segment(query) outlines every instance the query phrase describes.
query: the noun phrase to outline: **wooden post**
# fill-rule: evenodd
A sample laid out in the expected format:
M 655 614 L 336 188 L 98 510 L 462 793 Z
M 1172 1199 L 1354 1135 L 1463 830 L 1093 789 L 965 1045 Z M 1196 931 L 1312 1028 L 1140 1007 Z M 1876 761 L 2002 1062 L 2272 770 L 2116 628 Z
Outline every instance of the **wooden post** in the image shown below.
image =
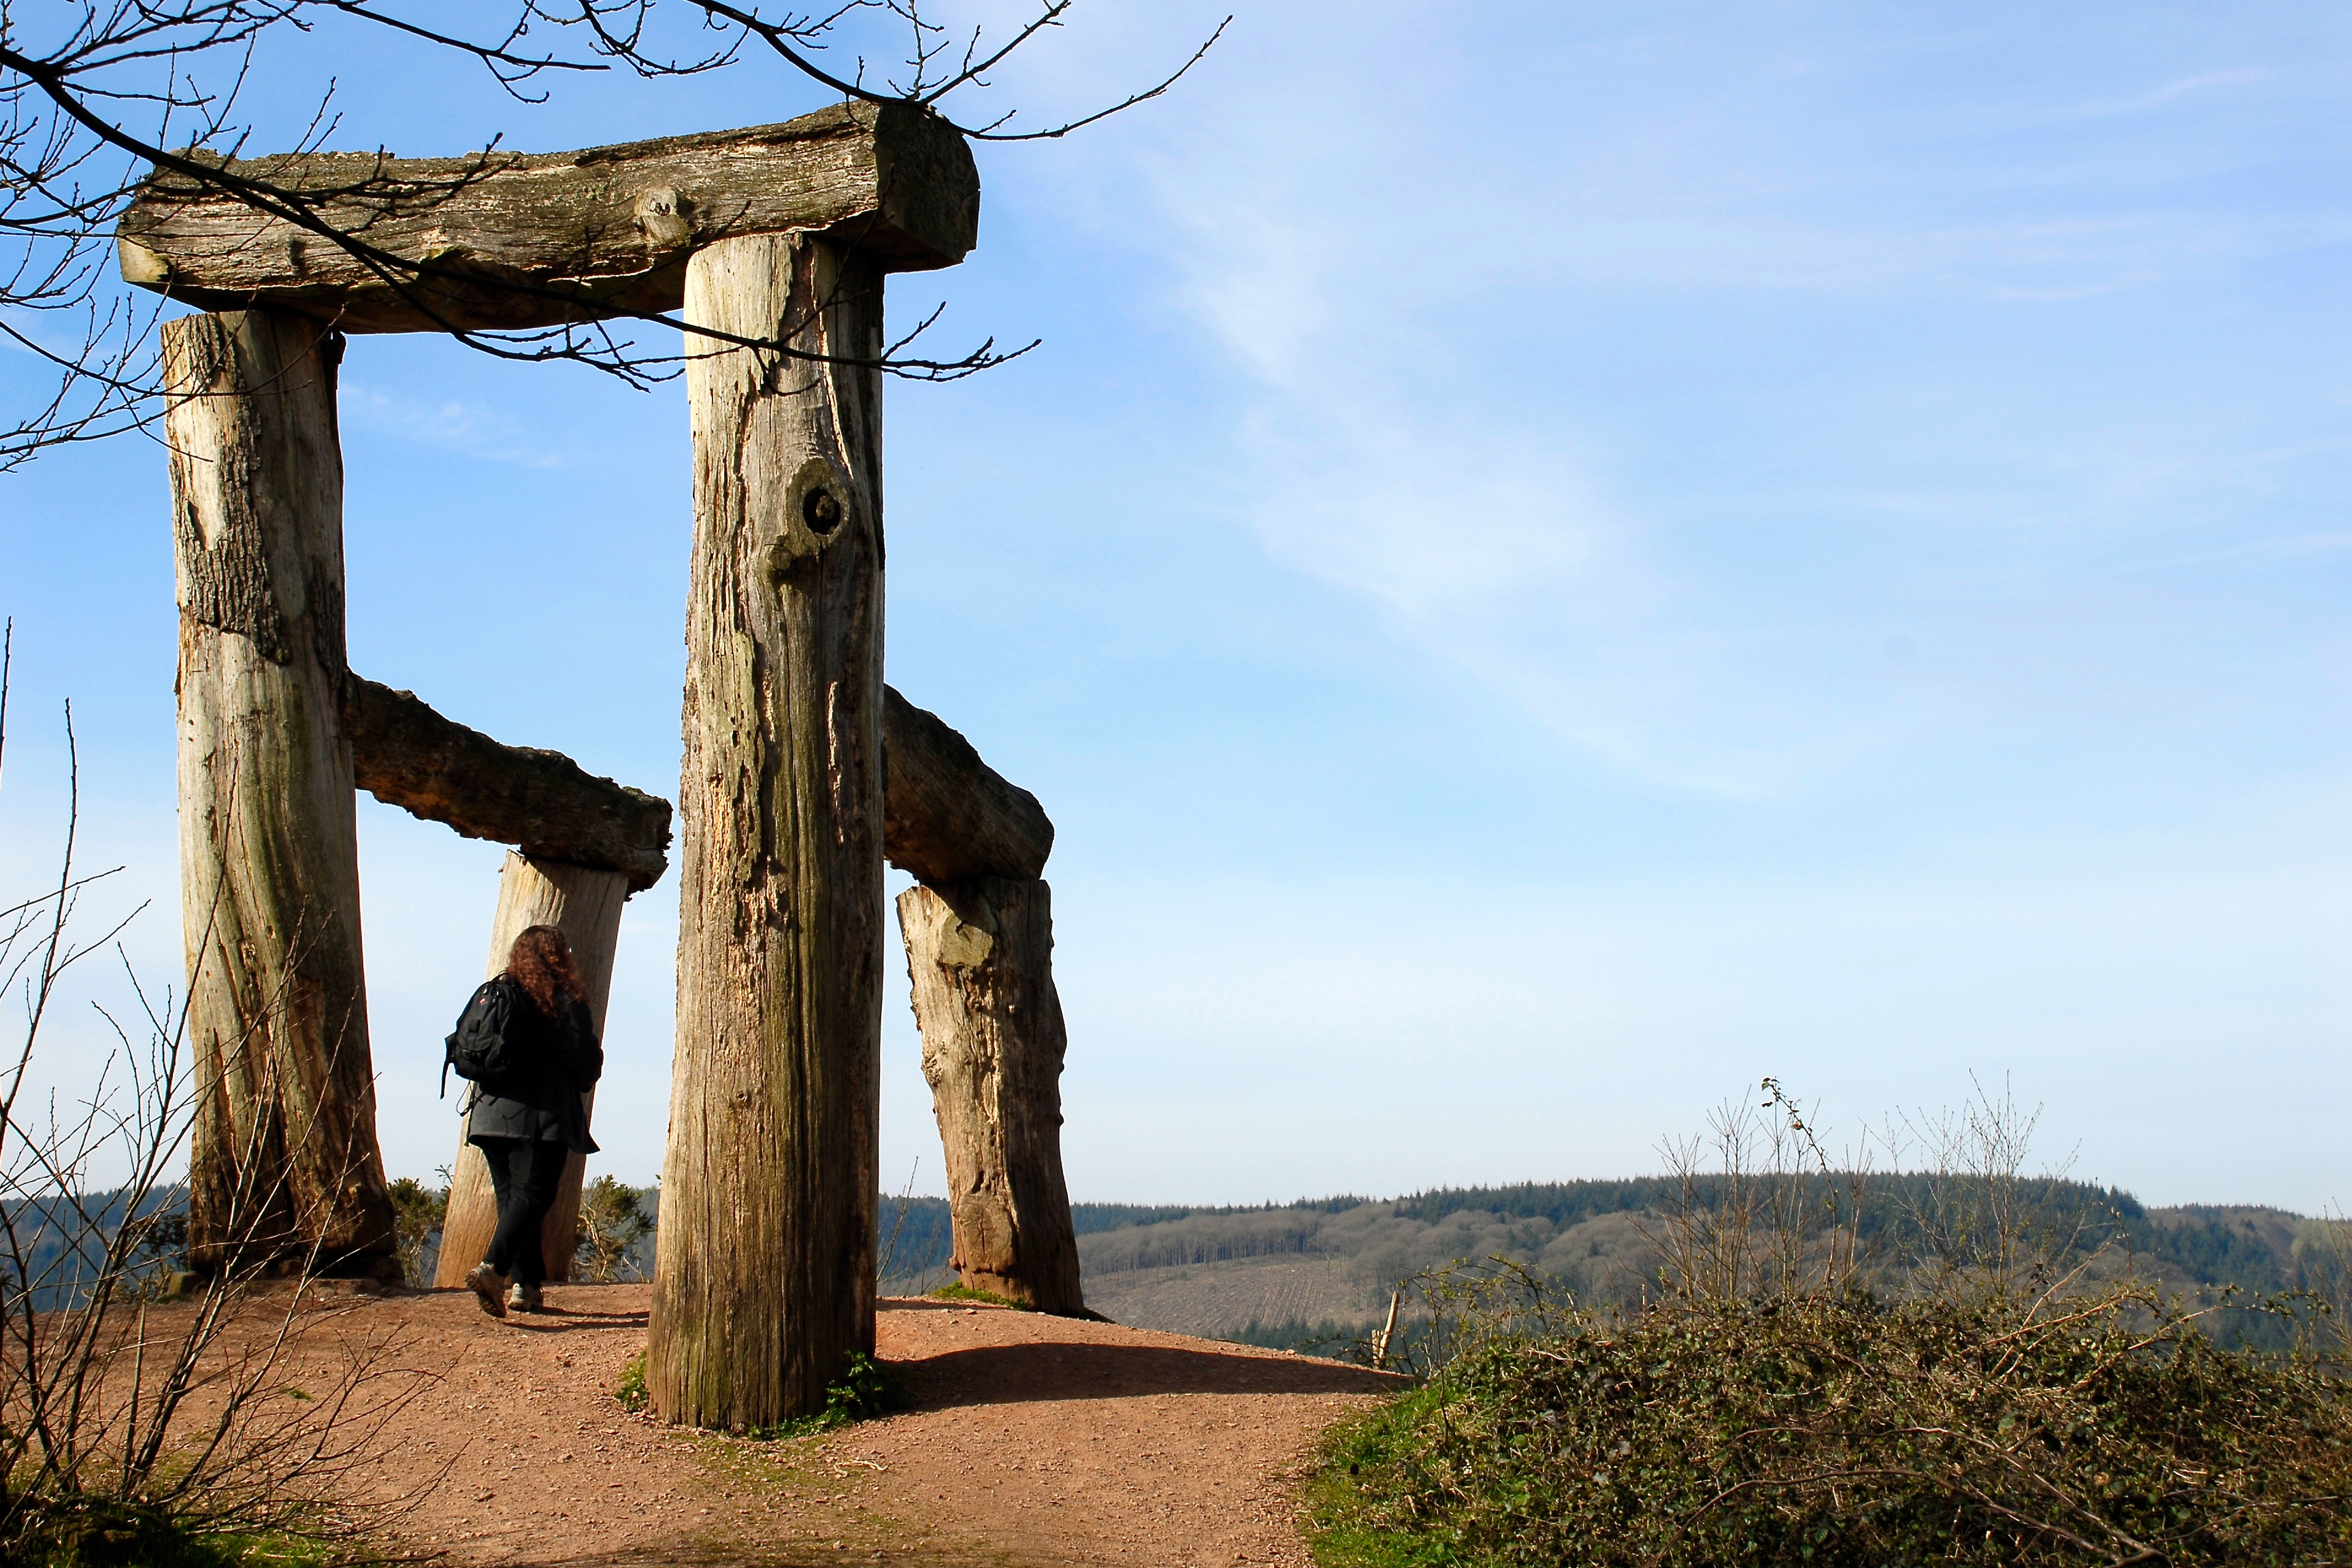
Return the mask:
M 377 1140 L 363 973 L 352 757 L 341 720 L 346 669 L 341 464 L 334 400 L 341 338 L 308 317 L 257 310 L 184 318 L 162 327 L 180 637 L 178 770 L 184 936 L 189 976 L 187 1023 L 195 1098 L 191 1168 L 191 1257 L 200 1268 L 282 1265 L 397 1277 L 394 1224 Z
M 815 1413 L 850 1353 L 873 1350 L 883 902 L 881 397 L 878 371 L 704 344 L 689 349 L 688 384 L 694 450 L 696 524 L 690 574 L 680 804 L 680 925 L 676 1046 L 646 1376 L 654 1410 L 666 1421 L 730 1430 Z M 882 274 L 873 259 L 810 236 L 763 235 L 728 238 L 697 253 L 688 268 L 684 308 L 688 321 L 836 357 L 876 358 L 882 349 Z
M 488 977 L 503 973 L 515 938 L 530 925 L 550 924 L 561 929 L 572 946 L 575 965 L 588 990 L 587 1004 L 600 1039 L 604 1029 L 613 968 L 628 879 L 622 872 L 573 866 L 509 852 L 502 868 L 487 968 Z M 467 1271 L 485 1256 L 498 1222 L 495 1194 L 483 1153 L 467 1142 L 463 1119 L 433 1283 L 437 1289 L 460 1286 Z M 566 1163 L 562 1184 L 542 1229 L 546 1279 L 558 1282 L 570 1279 L 586 1158 L 575 1152 Z M 583 1093 L 583 1103 L 593 1110 L 594 1093 Z
M 963 1284 L 1066 1316 L 1084 1312 L 1077 1253 L 1061 1159 L 1059 1088 L 1067 1036 L 1051 973 L 1050 889 L 1043 880 L 982 877 L 941 889 L 918 884 L 898 899 L 927 1078 L 945 1152 L 956 1267 Z

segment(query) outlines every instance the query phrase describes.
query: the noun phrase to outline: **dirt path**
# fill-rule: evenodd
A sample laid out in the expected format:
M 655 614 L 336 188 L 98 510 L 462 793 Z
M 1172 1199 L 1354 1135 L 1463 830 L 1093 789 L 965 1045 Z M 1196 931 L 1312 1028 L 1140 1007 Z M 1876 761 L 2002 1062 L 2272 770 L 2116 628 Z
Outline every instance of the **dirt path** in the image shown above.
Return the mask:
M 1343 1365 L 1148 1331 L 928 1301 L 885 1301 L 878 1319 L 878 1356 L 915 1395 L 915 1409 L 815 1440 L 762 1444 L 681 1433 L 624 1413 L 610 1394 L 646 1337 L 646 1286 L 551 1289 L 551 1317 L 493 1321 L 459 1291 L 361 1300 L 321 1317 L 288 1373 L 327 1382 L 330 1341 L 362 1337 L 390 1345 L 392 1362 L 430 1374 L 345 1489 L 393 1505 L 383 1525 L 399 1544 L 463 1564 L 853 1563 L 1223 1567 L 1234 1563 L 1307 1564 L 1296 1525 L 1295 1480 L 1318 1436 L 1333 1419 L 1369 1405 L 1394 1381 Z

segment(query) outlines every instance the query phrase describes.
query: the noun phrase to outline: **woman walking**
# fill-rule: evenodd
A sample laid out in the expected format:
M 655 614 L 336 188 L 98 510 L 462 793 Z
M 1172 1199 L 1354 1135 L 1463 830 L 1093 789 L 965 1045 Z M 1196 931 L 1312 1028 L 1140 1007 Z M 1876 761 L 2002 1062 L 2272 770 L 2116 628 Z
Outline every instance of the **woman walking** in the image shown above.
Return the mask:
M 503 1318 L 509 1310 L 541 1310 L 545 1268 L 541 1239 L 546 1216 L 557 1195 L 568 1155 L 596 1152 L 582 1096 L 601 1076 L 603 1056 L 567 940 L 555 926 L 533 925 L 516 937 L 506 971 L 478 990 L 466 1016 L 506 1014 L 504 1058 L 514 1065 L 492 1081 L 476 1082 L 466 1102 L 468 1141 L 482 1152 L 490 1172 L 499 1217 L 486 1258 L 465 1277 L 486 1312 Z

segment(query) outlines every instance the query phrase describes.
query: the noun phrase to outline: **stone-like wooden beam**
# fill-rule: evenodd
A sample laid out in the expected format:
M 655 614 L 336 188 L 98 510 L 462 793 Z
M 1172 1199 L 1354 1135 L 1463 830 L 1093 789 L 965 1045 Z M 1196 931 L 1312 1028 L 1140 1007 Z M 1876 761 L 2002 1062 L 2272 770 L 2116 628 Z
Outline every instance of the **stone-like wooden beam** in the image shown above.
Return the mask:
M 1055 828 L 1034 795 L 1011 784 L 989 767 L 967 740 L 945 722 L 886 686 L 883 729 L 886 761 L 885 855 L 890 863 L 939 888 L 982 876 L 1029 879 L 1039 877 L 1053 846 Z
M 927 111 L 907 105 L 842 104 L 780 124 L 549 154 L 494 153 L 461 158 L 399 159 L 378 153 L 318 153 L 228 161 L 201 152 L 184 154 L 257 182 L 320 195 L 314 216 L 357 243 L 423 270 L 376 269 L 329 237 L 266 213 L 189 174 L 161 168 L 148 175 L 118 227 L 118 257 L 126 280 L 208 310 L 269 305 L 330 320 L 349 332 L 534 329 L 626 311 L 670 311 L 681 306 L 688 258 L 719 239 L 750 234 L 810 230 L 867 254 L 887 272 L 955 265 L 976 243 L 980 184 L 964 138 Z
M 633 892 L 653 885 L 667 869 L 672 807 L 667 801 L 591 774 L 560 752 L 509 746 L 444 717 L 413 695 L 353 676 L 346 688 L 343 721 L 352 744 L 355 784 L 386 803 L 453 827 L 459 835 L 512 845 L 529 856 L 625 874 Z
M 383 801 L 469 837 L 513 845 L 529 856 L 625 874 L 633 892 L 651 885 L 666 871 L 672 807 L 665 800 L 591 774 L 558 752 L 509 746 L 441 715 L 414 695 L 353 676 L 347 689 L 343 720 L 352 745 L 355 783 Z M 886 759 L 885 853 L 889 861 L 933 886 L 949 886 L 978 877 L 1036 878 L 1050 854 L 1055 828 L 1034 796 L 995 773 L 960 732 L 886 686 L 883 731 Z

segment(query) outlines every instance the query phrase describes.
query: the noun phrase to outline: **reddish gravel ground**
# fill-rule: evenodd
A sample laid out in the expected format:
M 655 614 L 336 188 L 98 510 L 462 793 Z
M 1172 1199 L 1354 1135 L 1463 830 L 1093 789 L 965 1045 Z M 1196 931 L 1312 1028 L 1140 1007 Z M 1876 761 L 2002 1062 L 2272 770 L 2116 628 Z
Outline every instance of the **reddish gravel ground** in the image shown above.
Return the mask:
M 374 1527 L 394 1545 L 460 1564 L 890 1563 L 1221 1568 L 1238 1563 L 1306 1565 L 1295 1489 L 1318 1435 L 1334 1420 L 1371 1404 L 1396 1381 L 1351 1366 L 1115 1325 L 924 1300 L 886 1300 L 878 1316 L 878 1357 L 914 1394 L 915 1409 L 816 1439 L 767 1444 L 680 1432 L 625 1413 L 611 1395 L 627 1362 L 643 1348 L 650 1289 L 640 1285 L 551 1288 L 551 1315 L 492 1321 L 463 1291 L 347 1299 L 314 1314 L 286 1373 L 331 1386 L 338 1342 L 384 1344 L 392 1363 L 426 1373 L 338 1491 L 383 1507 Z

